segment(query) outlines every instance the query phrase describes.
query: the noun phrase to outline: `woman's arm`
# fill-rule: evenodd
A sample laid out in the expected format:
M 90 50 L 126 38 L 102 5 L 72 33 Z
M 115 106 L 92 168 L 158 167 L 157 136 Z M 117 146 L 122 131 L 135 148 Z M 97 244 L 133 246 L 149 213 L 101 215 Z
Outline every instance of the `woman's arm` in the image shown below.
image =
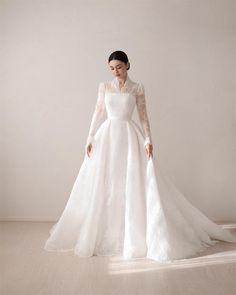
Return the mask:
M 143 84 L 141 83 L 139 83 L 137 91 L 136 99 L 136 103 L 139 117 L 141 123 L 145 138 L 144 145 L 145 147 L 148 143 L 151 144 L 152 144 L 152 139 L 149 120 L 147 113 L 146 103 L 145 94 L 145 89 Z
M 93 143 L 94 136 L 98 128 L 101 123 L 105 107 L 104 99 L 105 95 L 105 85 L 104 81 L 99 83 L 97 100 L 96 104 L 92 118 L 90 127 L 86 143 L 86 145 Z

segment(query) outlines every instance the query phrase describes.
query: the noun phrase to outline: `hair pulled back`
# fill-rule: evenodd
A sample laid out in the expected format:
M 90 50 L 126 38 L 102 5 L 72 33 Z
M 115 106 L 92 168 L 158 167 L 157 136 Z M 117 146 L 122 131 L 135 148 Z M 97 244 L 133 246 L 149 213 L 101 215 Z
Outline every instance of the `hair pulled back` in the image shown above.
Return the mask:
M 113 52 L 112 52 L 109 57 L 108 59 L 108 63 L 112 60 L 119 60 L 127 64 L 129 62 L 127 54 L 123 51 L 118 50 Z M 127 69 L 128 71 L 130 68 L 130 62 L 129 65 Z

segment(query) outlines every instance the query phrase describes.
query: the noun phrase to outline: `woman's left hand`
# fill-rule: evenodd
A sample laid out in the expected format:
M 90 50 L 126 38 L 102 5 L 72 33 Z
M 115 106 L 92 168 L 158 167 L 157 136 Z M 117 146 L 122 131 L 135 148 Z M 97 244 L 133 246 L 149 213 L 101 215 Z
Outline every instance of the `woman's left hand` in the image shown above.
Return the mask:
M 146 146 L 145 147 L 148 158 L 149 159 L 151 158 L 149 157 L 153 157 L 153 145 L 151 144 L 146 144 Z

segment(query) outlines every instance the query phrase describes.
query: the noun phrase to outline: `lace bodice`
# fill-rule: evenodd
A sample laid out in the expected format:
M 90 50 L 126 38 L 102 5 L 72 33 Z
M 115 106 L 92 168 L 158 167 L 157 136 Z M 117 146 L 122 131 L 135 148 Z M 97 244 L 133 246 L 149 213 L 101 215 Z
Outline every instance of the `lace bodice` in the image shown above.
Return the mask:
M 152 144 L 151 132 L 150 127 L 149 119 L 147 113 L 144 84 L 140 83 L 137 83 L 133 81 L 127 76 L 124 86 L 120 89 L 118 80 L 116 76 L 112 81 L 99 83 L 97 100 L 92 118 L 88 136 L 86 144 L 92 143 L 96 132 L 98 128 L 102 121 L 105 108 L 109 118 L 115 117 L 127 118 L 131 118 L 133 110 L 136 105 L 144 137 L 144 146 L 149 143 Z

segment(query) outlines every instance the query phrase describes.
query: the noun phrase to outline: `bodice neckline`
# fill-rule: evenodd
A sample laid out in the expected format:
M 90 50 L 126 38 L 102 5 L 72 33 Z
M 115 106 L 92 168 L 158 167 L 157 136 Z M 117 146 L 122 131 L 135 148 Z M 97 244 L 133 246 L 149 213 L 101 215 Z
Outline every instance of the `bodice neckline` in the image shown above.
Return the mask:
M 118 89 L 118 92 L 122 92 L 127 90 L 128 89 L 130 84 L 132 84 L 132 80 L 130 78 L 128 74 L 127 75 L 124 85 L 120 89 L 119 85 L 119 81 L 117 77 L 115 77 L 112 81 L 112 82 L 114 85 L 117 91 Z

